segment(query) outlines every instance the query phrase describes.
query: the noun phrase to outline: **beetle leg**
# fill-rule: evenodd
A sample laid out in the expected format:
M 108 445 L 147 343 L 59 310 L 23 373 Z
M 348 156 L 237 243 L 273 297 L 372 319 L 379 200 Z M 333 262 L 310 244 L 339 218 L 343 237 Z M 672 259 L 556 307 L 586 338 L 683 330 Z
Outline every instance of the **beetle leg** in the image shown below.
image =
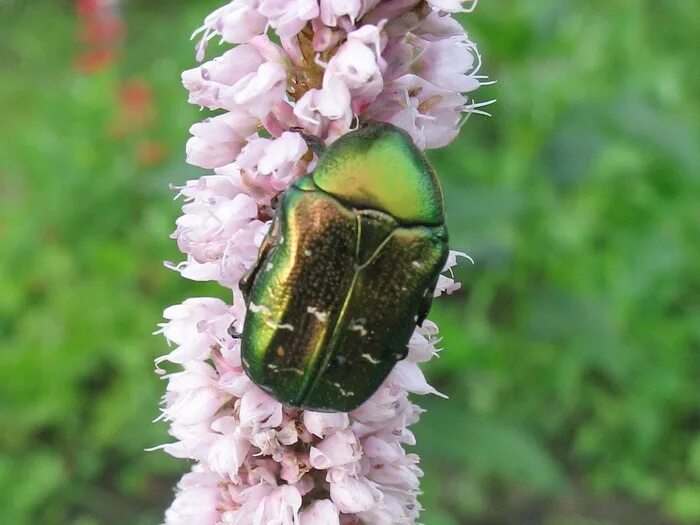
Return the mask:
M 433 296 L 432 298 L 432 291 L 429 297 L 424 297 L 420 308 L 418 314 L 417 322 L 415 323 L 419 326 L 422 326 L 428 314 L 431 307 Z
M 422 300 L 418 311 L 416 323 L 418 326 L 422 326 L 423 323 L 427 317 L 432 304 L 434 292 L 436 287 L 439 276 L 437 277 L 431 285 L 427 288 L 424 296 Z
M 278 242 L 280 229 L 279 221 L 276 215 L 270 230 L 263 240 L 261 244 L 256 262 L 242 277 L 239 283 L 239 288 L 243 295 L 246 304 L 248 304 L 251 290 L 256 277 L 265 262 L 270 251 Z
M 228 327 L 227 332 L 233 339 L 239 339 L 243 336 L 242 335 L 241 333 L 236 331 L 234 325 L 234 323 L 233 323 Z
M 326 147 L 324 141 L 318 137 L 304 133 L 303 128 L 297 127 L 293 127 L 289 129 L 291 131 L 299 133 L 306 142 L 308 146 L 316 155 L 320 157 L 324 152 Z
M 270 238 L 269 233 L 263 240 L 262 244 L 261 244 L 258 257 L 255 263 L 242 277 L 239 283 L 239 288 L 241 291 L 245 301 L 248 305 L 251 290 L 256 277 L 263 265 L 267 254 L 273 245 L 273 241 Z
M 442 272 L 440 271 L 427 289 L 421 303 L 417 316 L 417 325 L 421 327 L 427 316 L 431 306 L 435 290 L 439 279 Z M 442 245 L 442 255 L 440 264 L 441 271 L 443 269 L 448 256 L 448 251 L 447 244 L 448 238 L 446 229 L 444 225 L 434 230 L 435 240 Z

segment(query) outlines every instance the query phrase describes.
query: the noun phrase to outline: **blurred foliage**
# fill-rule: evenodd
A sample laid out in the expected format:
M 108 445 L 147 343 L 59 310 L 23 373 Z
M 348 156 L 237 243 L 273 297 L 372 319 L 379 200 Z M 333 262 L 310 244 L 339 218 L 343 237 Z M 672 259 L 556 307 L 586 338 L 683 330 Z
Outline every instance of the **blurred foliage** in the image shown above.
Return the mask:
M 432 317 L 441 325 L 445 352 L 427 370 L 432 380 L 451 400 L 421 399 L 428 411 L 416 429 L 425 476 L 424 521 L 427 525 L 492 524 L 578 525 L 700 523 L 700 403 L 696 379 L 700 372 L 700 74 L 697 64 L 700 4 L 691 0 L 603 2 L 490 0 L 464 20 L 484 55 L 485 71 L 500 82 L 479 92 L 480 99 L 498 98 L 492 119 L 472 117 L 452 147 L 431 154 L 445 186 L 452 245 L 476 258 L 458 270 L 464 291 L 437 303 Z M 71 59 L 77 48 L 71 2 L 0 0 L 0 66 L 0 443 L 0 522 L 11 524 L 158 524 L 184 463 L 143 449 L 168 440 L 163 424 L 152 425 L 163 385 L 152 373 L 152 359 L 165 351 L 164 341 L 151 336 L 163 307 L 194 295 L 222 294 L 218 287 L 185 281 L 162 267 L 161 259 L 180 260 L 169 234 L 179 210 L 167 188 L 201 173 L 184 165 L 182 152 L 188 126 L 198 118 L 179 84 L 179 72 L 194 63 L 189 33 L 218 1 L 124 1 L 127 38 L 118 64 L 91 77 L 75 73 Z M 125 84 L 149 99 L 148 118 L 125 107 Z

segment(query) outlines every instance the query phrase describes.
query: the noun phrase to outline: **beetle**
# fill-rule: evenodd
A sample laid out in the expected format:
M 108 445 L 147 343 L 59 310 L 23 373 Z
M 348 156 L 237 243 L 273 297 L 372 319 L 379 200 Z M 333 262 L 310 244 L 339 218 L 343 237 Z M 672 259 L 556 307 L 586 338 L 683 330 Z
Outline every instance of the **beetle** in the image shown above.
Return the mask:
M 426 318 L 439 276 L 448 254 L 443 198 L 439 181 L 429 162 L 404 131 L 389 123 L 370 122 L 338 139 L 320 154 L 316 170 L 301 178 L 282 194 L 270 230 L 261 245 L 256 263 L 239 283 L 248 311 L 240 337 L 243 368 L 254 383 L 287 406 L 323 412 L 348 412 L 358 407 L 376 392 L 397 362 L 406 357 L 411 333 Z M 317 150 L 318 140 L 309 145 Z

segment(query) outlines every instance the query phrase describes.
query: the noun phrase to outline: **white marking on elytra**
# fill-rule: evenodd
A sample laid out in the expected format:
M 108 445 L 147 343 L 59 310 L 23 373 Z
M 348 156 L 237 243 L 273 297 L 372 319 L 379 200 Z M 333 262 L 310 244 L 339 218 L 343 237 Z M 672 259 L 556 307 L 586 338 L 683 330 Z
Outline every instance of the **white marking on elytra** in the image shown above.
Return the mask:
M 367 336 L 368 332 L 366 328 L 365 329 L 366 318 L 359 318 L 351 320 L 349 326 L 349 330 L 359 332 L 361 337 Z
M 271 318 L 272 312 L 267 306 L 263 305 L 258 305 L 252 302 L 249 305 L 249 310 L 253 313 L 262 313 L 264 322 L 269 326 L 274 329 L 294 331 L 293 325 L 287 323 L 283 324 L 278 323 Z
M 249 307 L 250 311 L 254 313 L 258 313 L 261 312 L 265 314 L 271 314 L 270 310 L 267 306 L 263 305 L 259 305 L 252 302 L 250 302 Z
M 277 373 L 286 373 L 290 372 L 300 376 L 301 376 L 305 375 L 303 371 L 296 368 L 280 368 L 276 365 L 272 364 L 267 364 L 267 368 Z
M 364 359 L 368 361 L 372 364 L 378 364 L 382 361 L 376 359 L 372 357 L 372 355 L 368 353 L 361 354 Z
M 366 336 L 368 332 L 366 328 L 361 324 L 350 324 L 349 326 L 349 330 L 359 332 L 361 337 L 362 337 Z
M 312 254 L 311 250 L 307 249 L 305 249 L 303 253 L 304 253 L 305 256 L 310 257 Z
M 418 261 L 412 261 L 412 265 L 417 268 L 421 268 L 422 266 L 422 264 Z
M 341 386 L 339 383 L 333 383 L 333 384 L 340 392 L 342 396 L 346 397 L 350 397 L 354 395 L 354 392 L 350 391 L 345 391 Z
M 268 262 L 268 264 L 266 266 L 266 270 L 268 271 L 272 269 L 273 267 L 273 266 L 272 262 Z
M 279 324 L 275 322 L 270 319 L 266 319 L 265 322 L 270 326 L 277 329 L 284 330 L 294 331 L 294 326 L 292 325 L 287 323 L 283 324 Z
M 313 306 L 309 306 L 308 308 L 307 306 L 307 312 L 314 315 L 320 322 L 324 323 L 327 321 L 329 313 L 320 311 L 317 307 Z

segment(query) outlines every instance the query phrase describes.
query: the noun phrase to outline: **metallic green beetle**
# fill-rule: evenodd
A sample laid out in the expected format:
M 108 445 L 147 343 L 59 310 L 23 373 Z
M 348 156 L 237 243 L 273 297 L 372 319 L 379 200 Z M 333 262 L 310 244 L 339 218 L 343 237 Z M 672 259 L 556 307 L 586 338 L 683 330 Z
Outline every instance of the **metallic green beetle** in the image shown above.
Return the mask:
M 249 309 L 241 336 L 242 360 L 246 372 L 255 383 L 284 404 L 309 410 L 346 412 L 357 408 L 378 389 L 396 363 L 407 355 L 407 344 L 416 324 L 421 324 L 427 315 L 436 283 L 448 253 L 442 191 L 433 169 L 405 132 L 390 124 L 372 122 L 340 138 L 322 153 L 315 171 L 299 180 L 282 195 L 270 232 L 263 241 L 256 264 L 241 281 L 241 289 Z

